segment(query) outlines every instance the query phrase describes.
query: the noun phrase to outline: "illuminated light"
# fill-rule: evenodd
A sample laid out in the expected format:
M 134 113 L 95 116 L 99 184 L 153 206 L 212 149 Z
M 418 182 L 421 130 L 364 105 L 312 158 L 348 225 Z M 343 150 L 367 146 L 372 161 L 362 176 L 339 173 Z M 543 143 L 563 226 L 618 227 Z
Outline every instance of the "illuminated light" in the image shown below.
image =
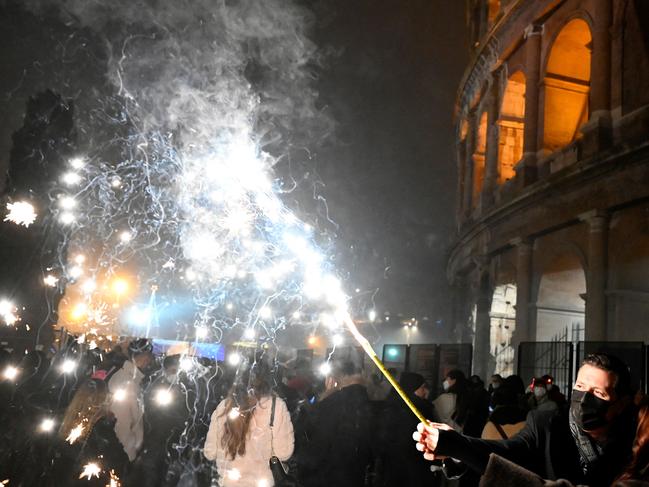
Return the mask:
M 237 277 L 242 278 L 246 277 L 247 273 L 243 270 L 239 270 L 237 273 Z
M 85 255 L 81 254 L 79 254 L 75 256 L 74 261 L 77 265 L 82 265 L 84 262 L 85 264 L 86 259 Z
M 63 183 L 69 186 L 78 185 L 81 181 L 81 177 L 78 173 L 71 171 L 64 173 L 61 179 Z
M 333 330 L 339 328 L 340 324 L 340 322 L 331 314 L 327 313 L 323 313 L 320 317 L 320 321 L 328 328 Z
M 194 236 L 187 242 L 186 249 L 187 256 L 191 259 L 196 261 L 211 260 L 220 256 L 221 252 L 221 248 L 215 237 L 210 234 L 205 232 Z
M 372 320 L 372 322 L 376 320 L 377 314 L 375 310 L 373 309 L 371 309 L 368 313 L 368 317 L 371 322 Z
M 229 365 L 235 366 L 239 364 L 241 360 L 241 357 L 239 353 L 235 352 L 233 352 L 228 356 L 227 360 Z
M 83 273 L 83 268 L 77 265 L 69 269 L 68 273 L 72 279 L 76 279 L 80 277 Z
M 342 335 L 338 334 L 337 334 L 332 337 L 332 341 L 335 346 L 340 346 L 344 342 L 344 338 Z
M 257 487 L 270 487 L 270 484 L 268 480 L 266 479 L 260 479 L 257 484 Z
M 271 317 L 272 315 L 272 311 L 270 307 L 265 306 L 261 308 L 259 312 L 259 316 L 263 319 L 267 319 Z
M 3 373 L 3 377 L 8 380 L 12 381 L 17 377 L 19 373 L 19 369 L 16 367 L 12 366 L 8 366 L 4 369 Z
M 271 273 L 266 270 L 259 272 L 255 274 L 255 278 L 260 288 L 265 289 L 271 289 L 275 284 L 270 274 Z
M 310 224 L 306 223 L 303 224 L 303 228 L 306 232 L 310 232 L 314 229 L 313 228 Z
M 86 294 L 90 294 L 94 292 L 95 291 L 97 287 L 96 282 L 92 279 L 86 279 L 88 280 L 84 281 L 81 287 L 82 291 Z
M 73 308 L 71 311 L 70 316 L 73 320 L 77 321 L 83 318 L 87 315 L 88 309 L 86 303 L 77 303 Z
M 329 362 L 325 362 L 319 367 L 319 371 L 321 375 L 326 376 L 330 374 L 332 370 L 332 367 L 330 363 Z
M 112 288 L 113 292 L 119 296 L 127 292 L 129 288 L 129 284 L 126 280 L 121 278 L 118 278 L 114 280 L 112 284 Z
M 295 311 L 292 313 L 292 317 L 295 319 L 299 319 L 301 316 L 301 315 L 300 311 Z
M 59 281 L 60 280 L 53 275 L 49 274 L 43 279 L 44 284 L 49 287 L 55 287 Z
M 317 337 L 312 335 L 313 336 L 309 336 L 307 343 L 312 346 L 316 345 L 318 340 L 317 341 Z
M 98 348 L 98 346 L 95 340 L 91 340 L 89 343 L 89 350 L 93 350 L 97 348 Z
M 78 344 L 82 344 L 85 343 L 85 334 L 81 334 L 76 340 Z
M 77 202 L 76 201 L 73 197 L 69 196 L 62 196 L 59 201 L 59 205 L 62 209 L 66 210 L 70 210 L 76 207 Z
M 226 305 L 226 309 L 228 310 L 232 310 L 234 306 L 232 303 L 227 303 Z
M 77 362 L 73 360 L 69 359 L 65 359 L 61 365 L 60 370 L 64 373 L 71 373 L 75 370 L 77 366 Z
M 142 326 L 146 325 L 150 322 L 152 313 L 150 307 L 133 307 L 129 312 L 128 317 L 130 322 L 134 325 L 138 326 Z
M 226 277 L 234 277 L 237 273 L 237 267 L 231 264 L 225 267 L 224 272 L 223 272 Z
M 111 179 L 111 185 L 113 188 L 117 188 L 121 187 L 122 183 L 121 179 L 117 176 L 116 176 Z
M 8 212 L 3 221 L 9 221 L 18 225 L 28 227 L 35 221 L 37 216 L 33 205 L 24 201 L 20 201 L 13 203 L 7 203 L 6 207 Z
M 191 371 L 194 366 L 194 364 L 193 360 L 189 357 L 184 357 L 180 360 L 179 364 L 180 368 L 184 371 L 187 372 Z
M 124 231 L 120 233 L 119 238 L 122 243 L 126 243 L 130 241 L 132 238 L 132 234 L 128 231 Z
M 206 327 L 197 327 L 196 330 L 196 338 L 200 339 L 204 339 L 208 337 L 209 331 Z
M 187 269 L 185 273 L 186 280 L 193 281 L 197 278 L 197 276 L 196 272 L 191 269 Z
M 356 293 L 360 293 L 361 289 L 360 291 L 360 288 L 356 288 L 355 291 Z
M 173 399 L 173 395 L 172 394 L 169 390 L 165 389 L 159 389 L 156 394 L 155 396 L 155 400 L 158 404 L 162 406 L 166 406 L 170 404 L 171 403 Z
M 102 470 L 98 464 L 94 462 L 91 462 L 83 466 L 83 470 L 79 477 L 79 479 L 86 477 L 88 481 L 94 476 L 98 478 Z
M 71 444 L 72 444 L 78 439 L 79 439 L 84 429 L 84 425 L 80 422 L 78 425 L 71 429 L 69 434 L 65 441 L 67 441 Z
M 387 351 L 387 353 L 388 357 L 393 358 L 397 357 L 399 353 L 398 349 L 394 348 L 389 348 Z
M 223 220 L 221 225 L 233 234 L 241 234 L 245 235 L 249 233 L 252 216 L 245 208 L 237 208 L 234 210 L 229 212 Z
M 244 332 L 243 337 L 248 340 L 254 340 L 255 338 L 255 330 L 252 328 L 247 328 Z
M 15 324 L 19 319 L 16 314 L 16 308 L 14 304 L 8 300 L 4 299 L 0 301 L 0 316 L 6 324 L 8 326 Z
M 68 211 L 65 211 L 60 214 L 59 219 L 62 223 L 67 225 L 72 223 L 75 222 L 76 218 L 74 214 Z
M 80 169 L 84 167 L 86 163 L 83 157 L 74 157 L 69 160 L 69 163 L 72 168 L 76 169 Z
M 126 397 L 127 394 L 125 389 L 120 388 L 115 391 L 112 396 L 115 401 L 119 402 L 123 401 Z
M 236 481 L 240 480 L 242 476 L 239 470 L 235 468 L 227 470 L 227 477 L 229 480 Z
M 54 429 L 55 423 L 54 419 L 50 418 L 47 418 L 43 419 L 39 426 L 40 431 L 45 432 L 50 432 Z
M 230 420 L 234 420 L 236 419 L 240 416 L 240 412 L 239 408 L 235 407 L 231 409 L 232 410 L 228 413 L 228 417 Z

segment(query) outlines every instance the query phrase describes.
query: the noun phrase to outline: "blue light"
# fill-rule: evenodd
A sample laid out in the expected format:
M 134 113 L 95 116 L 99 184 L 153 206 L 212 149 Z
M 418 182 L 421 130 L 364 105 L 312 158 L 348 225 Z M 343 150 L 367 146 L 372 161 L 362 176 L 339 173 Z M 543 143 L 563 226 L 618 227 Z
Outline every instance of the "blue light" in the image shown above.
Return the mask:
M 397 348 L 390 348 L 387 350 L 387 354 L 390 358 L 394 358 L 397 357 L 399 353 Z

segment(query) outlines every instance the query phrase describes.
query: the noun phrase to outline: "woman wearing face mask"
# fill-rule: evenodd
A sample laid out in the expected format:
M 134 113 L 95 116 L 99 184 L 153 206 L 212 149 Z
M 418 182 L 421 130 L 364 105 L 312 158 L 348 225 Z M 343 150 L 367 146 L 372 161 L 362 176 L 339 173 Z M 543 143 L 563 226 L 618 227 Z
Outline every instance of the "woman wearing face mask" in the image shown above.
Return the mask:
M 535 409 L 541 411 L 555 411 L 558 407 L 557 403 L 550 398 L 549 392 L 549 388 L 551 388 L 551 384 L 547 384 L 546 380 L 537 377 L 532 379 L 528 400 L 528 405 L 530 410 Z
M 433 401 L 434 406 L 442 423 L 447 424 L 457 431 L 462 431 L 465 422 L 468 409 L 468 386 L 466 377 L 462 371 L 456 369 L 449 371 L 444 380 L 443 385 L 444 392 Z

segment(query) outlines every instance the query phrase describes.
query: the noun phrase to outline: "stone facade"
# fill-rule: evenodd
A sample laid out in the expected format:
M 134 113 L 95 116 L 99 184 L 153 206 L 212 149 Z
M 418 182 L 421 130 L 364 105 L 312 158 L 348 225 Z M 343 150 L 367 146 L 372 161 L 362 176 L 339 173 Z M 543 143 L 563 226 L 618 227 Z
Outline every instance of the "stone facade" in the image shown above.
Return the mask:
M 455 291 L 454 318 L 459 341 L 474 343 L 474 372 L 483 375 L 510 371 L 517 344 L 524 341 L 580 340 L 649 341 L 649 195 L 649 3 L 645 0 L 471 0 L 469 4 L 473 57 L 460 85 L 457 102 L 457 239 L 448 261 L 448 278 Z

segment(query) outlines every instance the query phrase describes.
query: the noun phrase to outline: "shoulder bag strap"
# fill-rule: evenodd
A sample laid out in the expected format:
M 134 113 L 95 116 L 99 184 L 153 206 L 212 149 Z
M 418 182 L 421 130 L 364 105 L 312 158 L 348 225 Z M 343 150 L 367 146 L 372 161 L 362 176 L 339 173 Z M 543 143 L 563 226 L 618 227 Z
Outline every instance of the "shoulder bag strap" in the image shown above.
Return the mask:
M 492 423 L 498 432 L 504 440 L 508 439 L 508 437 L 505 431 L 501 425 L 497 423 L 493 422 Z

